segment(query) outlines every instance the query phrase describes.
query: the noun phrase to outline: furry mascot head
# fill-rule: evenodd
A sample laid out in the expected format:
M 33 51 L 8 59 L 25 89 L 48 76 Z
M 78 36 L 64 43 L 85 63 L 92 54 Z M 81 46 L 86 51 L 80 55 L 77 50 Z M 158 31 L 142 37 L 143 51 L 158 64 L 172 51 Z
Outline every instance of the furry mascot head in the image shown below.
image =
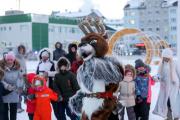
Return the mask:
M 87 24 L 92 25 L 92 23 L 87 23 L 85 22 L 82 30 L 86 30 L 86 36 L 81 39 L 81 42 L 78 47 L 78 54 L 84 59 L 84 63 L 82 64 L 78 70 L 77 74 L 77 78 L 79 85 L 81 89 L 70 99 L 70 106 L 73 111 L 78 114 L 81 114 L 83 120 L 106 120 L 114 109 L 116 102 L 116 97 L 112 94 L 117 90 L 119 82 L 123 79 L 123 69 L 121 63 L 115 58 L 111 57 L 107 57 L 105 56 L 108 50 L 108 44 L 106 40 L 107 35 L 105 34 L 107 33 L 100 32 L 102 33 L 96 32 L 99 30 L 93 32 L 88 28 Z M 87 32 L 89 29 L 89 33 Z M 102 23 L 101 26 L 102 28 Z

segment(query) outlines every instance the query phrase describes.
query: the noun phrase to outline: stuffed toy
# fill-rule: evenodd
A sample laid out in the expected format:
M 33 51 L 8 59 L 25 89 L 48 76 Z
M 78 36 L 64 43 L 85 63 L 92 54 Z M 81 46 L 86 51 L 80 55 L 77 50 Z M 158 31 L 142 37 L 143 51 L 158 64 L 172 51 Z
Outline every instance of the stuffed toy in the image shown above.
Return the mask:
M 103 34 L 105 33 L 90 32 L 87 35 L 81 39 L 81 42 L 78 47 L 78 54 L 83 58 L 84 62 L 80 67 L 77 72 L 77 77 L 78 83 L 80 87 L 80 90 L 72 97 L 71 98 L 69 103 L 72 110 L 74 112 L 77 114 L 82 115 L 81 118 L 83 120 L 107 120 L 110 115 L 114 109 L 116 105 L 116 97 L 114 94 L 116 91 L 118 87 L 120 81 L 122 81 L 124 75 L 123 70 L 123 68 L 120 62 L 114 57 L 109 57 L 105 56 L 108 50 L 107 35 Z

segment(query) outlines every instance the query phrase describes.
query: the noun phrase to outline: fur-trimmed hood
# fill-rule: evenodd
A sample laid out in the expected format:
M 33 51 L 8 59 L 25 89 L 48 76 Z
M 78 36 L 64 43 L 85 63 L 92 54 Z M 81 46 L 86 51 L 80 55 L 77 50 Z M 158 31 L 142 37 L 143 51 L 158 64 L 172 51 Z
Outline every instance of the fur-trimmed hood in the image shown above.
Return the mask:
M 67 70 L 70 70 L 71 68 L 71 64 L 69 60 L 65 57 L 60 57 L 58 61 L 57 62 L 57 70 L 61 69 L 59 67 L 59 65 L 61 60 L 65 60 L 67 63 Z
M 4 60 L 0 60 L 0 66 L 4 71 L 7 70 L 7 64 L 5 60 L 3 59 Z M 15 59 L 14 64 L 12 69 L 17 70 L 21 69 L 20 68 L 20 65 L 18 61 L 16 60 Z
M 39 60 L 43 59 L 42 58 L 41 56 L 44 51 L 47 51 L 49 54 L 49 60 L 52 60 L 52 51 L 48 48 L 44 48 L 40 50 L 38 56 Z

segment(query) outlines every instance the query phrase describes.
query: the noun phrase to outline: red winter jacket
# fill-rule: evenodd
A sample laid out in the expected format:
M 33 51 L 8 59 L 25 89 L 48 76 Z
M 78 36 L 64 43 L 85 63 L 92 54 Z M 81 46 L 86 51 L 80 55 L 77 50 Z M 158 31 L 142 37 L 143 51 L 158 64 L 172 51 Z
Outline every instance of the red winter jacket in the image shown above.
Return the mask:
M 34 113 L 35 109 L 35 101 L 29 100 L 26 101 L 27 106 L 27 110 L 26 108 L 27 113 L 31 113 L 30 114 Z M 27 80 L 28 84 L 32 84 L 33 78 L 37 75 L 34 73 L 31 73 L 27 74 Z M 33 88 L 31 87 L 30 86 L 27 90 L 27 94 L 30 95 L 31 94 L 35 94 L 35 92 Z
M 71 71 L 75 74 L 76 74 L 78 69 L 80 66 L 81 65 L 83 64 L 83 61 L 74 61 L 71 66 Z

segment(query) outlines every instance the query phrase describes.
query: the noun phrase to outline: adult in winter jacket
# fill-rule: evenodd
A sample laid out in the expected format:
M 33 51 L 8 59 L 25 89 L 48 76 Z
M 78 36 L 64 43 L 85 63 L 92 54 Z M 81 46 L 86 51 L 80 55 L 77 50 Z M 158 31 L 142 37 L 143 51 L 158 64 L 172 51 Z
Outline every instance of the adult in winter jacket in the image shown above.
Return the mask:
M 135 84 L 134 79 L 136 75 L 136 72 L 134 67 L 130 65 L 126 65 L 125 68 L 125 75 L 123 81 L 120 82 L 118 92 L 119 93 L 118 100 L 118 112 L 120 120 L 124 120 L 124 113 L 126 107 L 127 113 L 129 120 L 136 120 L 135 111 L 134 113 L 135 99 Z
M 0 120 L 4 120 L 4 107 L 3 100 L 3 96 L 9 94 L 11 91 L 5 89 L 3 83 L 1 81 L 3 79 L 4 75 L 4 72 L 0 67 Z
M 149 115 L 151 100 L 151 96 L 152 92 L 151 90 L 151 86 L 155 84 L 155 82 L 150 75 L 150 67 L 144 63 L 141 59 L 139 59 L 135 61 L 135 66 L 137 75 L 135 79 L 136 87 L 136 103 L 135 107 L 136 119 L 139 120 L 137 119 L 141 118 L 141 120 L 149 120 Z
M 53 101 L 57 101 L 58 99 L 58 97 L 56 93 L 51 90 L 51 89 L 46 86 L 46 79 L 44 77 L 40 76 L 35 76 L 33 80 L 33 86 L 35 91 L 35 95 L 33 95 L 35 99 L 34 98 L 35 104 L 35 110 L 33 120 L 51 120 L 51 111 L 52 113 L 51 104 L 52 99 Z M 30 99 L 33 99 L 32 95 L 31 95 L 27 97 Z
M 77 60 L 76 59 L 77 49 L 77 45 L 73 43 L 71 43 L 70 45 L 69 43 L 68 50 L 69 53 L 65 56 L 70 62 L 72 65 L 73 61 Z
M 22 75 L 20 70 L 20 66 L 19 62 L 15 59 L 15 56 L 13 52 L 10 52 L 5 55 L 5 59 L 1 60 L 0 62 L 0 66 L 4 71 L 4 77 L 2 81 L 3 84 L 5 88 L 12 91 L 11 93 L 5 96 L 3 96 L 4 110 L 4 120 L 16 120 L 17 112 L 17 104 L 19 101 L 19 96 L 22 91 L 23 85 L 24 87 L 24 82 L 22 78 Z M 10 117 L 9 119 L 9 115 L 10 113 Z
M 53 52 L 53 60 L 58 61 L 60 57 L 62 57 L 66 55 L 66 52 L 63 50 L 62 45 L 60 42 L 56 42 L 55 46 L 55 50 Z
M 57 64 L 59 72 L 55 75 L 54 84 L 56 88 L 56 92 L 61 95 L 63 99 L 61 100 L 63 101 L 58 102 L 59 113 L 59 117 L 58 120 L 66 120 L 65 110 L 66 112 L 66 113 L 71 119 L 72 120 L 76 120 L 77 118 L 77 116 L 73 113 L 71 111 L 68 105 L 69 99 L 71 97 L 77 92 L 78 89 L 79 91 L 79 87 L 77 82 L 76 77 L 71 71 L 70 73 L 70 63 L 65 57 L 61 57 L 58 62 Z
M 20 64 L 20 70 L 24 78 L 25 84 L 26 82 L 26 78 L 27 70 L 25 57 L 26 51 L 26 49 L 24 45 L 19 45 L 15 51 L 15 55 L 17 60 Z M 21 104 L 22 98 L 21 94 L 20 96 L 20 100 L 18 104 L 17 105 L 17 112 L 19 113 L 24 111 L 22 108 Z
M 180 67 L 174 59 L 173 61 L 173 53 L 171 49 L 169 48 L 167 48 L 163 50 L 162 55 L 162 60 L 160 65 L 158 74 L 160 79 L 160 90 L 157 102 L 154 110 L 153 113 L 161 116 L 168 119 L 174 119 L 178 120 L 179 117 L 180 119 Z

